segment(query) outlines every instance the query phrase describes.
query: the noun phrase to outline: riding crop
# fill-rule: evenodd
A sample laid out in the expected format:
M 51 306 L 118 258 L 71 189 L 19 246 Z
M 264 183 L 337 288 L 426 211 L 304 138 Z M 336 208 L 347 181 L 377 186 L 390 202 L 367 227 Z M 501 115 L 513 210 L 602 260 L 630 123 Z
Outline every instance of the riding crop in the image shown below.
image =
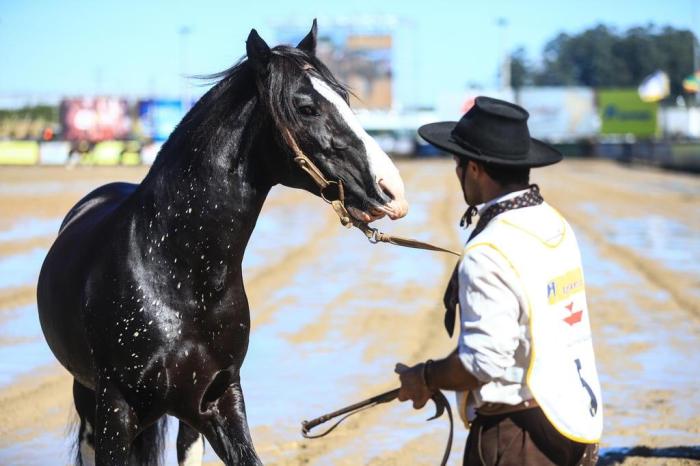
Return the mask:
M 306 420 L 302 421 L 302 434 L 305 438 L 312 439 L 320 438 L 325 436 L 335 429 L 339 424 L 350 416 L 366 409 L 385 403 L 392 401 L 398 397 L 399 389 L 394 389 L 340 409 L 311 420 Z M 450 405 L 448 401 L 442 392 L 438 390 L 431 397 L 436 407 L 436 414 L 426 420 L 438 419 L 446 410 L 448 416 L 450 425 L 448 439 L 442 459 L 441 466 L 445 466 L 449 458 L 453 437 L 453 417 Z M 326 422 L 339 416 L 343 416 L 329 428 L 323 432 L 318 434 L 309 434 L 312 429 Z

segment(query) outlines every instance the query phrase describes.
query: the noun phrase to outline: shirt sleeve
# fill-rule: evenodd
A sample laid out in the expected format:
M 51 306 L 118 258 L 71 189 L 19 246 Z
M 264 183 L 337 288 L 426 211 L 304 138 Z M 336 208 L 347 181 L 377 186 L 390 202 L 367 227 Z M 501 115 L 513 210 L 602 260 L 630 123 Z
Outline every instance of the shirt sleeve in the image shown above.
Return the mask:
M 515 365 L 514 355 L 519 343 L 521 304 L 518 294 L 521 288 L 520 279 L 504 256 L 496 249 L 488 245 L 476 245 L 467 251 L 460 265 L 459 272 L 459 293 L 461 313 L 461 330 L 458 349 L 459 356 L 466 369 L 483 383 L 503 377 L 507 369 Z

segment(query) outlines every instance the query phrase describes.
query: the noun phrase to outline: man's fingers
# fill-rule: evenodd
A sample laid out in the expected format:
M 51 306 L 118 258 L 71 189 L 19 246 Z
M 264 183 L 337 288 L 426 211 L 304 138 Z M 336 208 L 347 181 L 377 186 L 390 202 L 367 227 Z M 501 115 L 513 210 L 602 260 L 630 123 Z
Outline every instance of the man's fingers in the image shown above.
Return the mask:
M 427 400 L 415 400 L 414 399 L 413 404 L 414 409 L 420 409 L 426 405 Z
M 397 363 L 395 367 L 395 373 L 399 374 L 403 372 L 408 369 L 409 369 L 409 367 L 401 363 Z

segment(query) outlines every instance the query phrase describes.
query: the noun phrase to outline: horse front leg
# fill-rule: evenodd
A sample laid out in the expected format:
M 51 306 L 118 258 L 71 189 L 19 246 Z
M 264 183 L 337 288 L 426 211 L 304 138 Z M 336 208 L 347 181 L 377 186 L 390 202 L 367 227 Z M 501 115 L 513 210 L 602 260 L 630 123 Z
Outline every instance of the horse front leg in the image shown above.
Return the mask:
M 202 435 L 195 429 L 180 419 L 179 424 L 176 444 L 177 448 L 177 458 L 179 466 L 201 466 L 204 452 L 204 443 Z
M 247 423 L 243 395 L 239 380 L 237 379 L 226 387 L 220 396 L 206 403 L 204 410 L 200 415 L 200 422 L 199 429 L 205 436 L 218 456 L 229 466 L 239 465 L 252 466 L 263 465 L 254 449 Z
M 95 416 L 95 429 L 94 433 L 95 443 L 95 466 L 122 466 L 129 463 L 130 448 L 138 430 L 138 420 L 134 409 L 127 403 L 117 387 L 108 380 L 98 380 L 96 395 L 97 400 Z

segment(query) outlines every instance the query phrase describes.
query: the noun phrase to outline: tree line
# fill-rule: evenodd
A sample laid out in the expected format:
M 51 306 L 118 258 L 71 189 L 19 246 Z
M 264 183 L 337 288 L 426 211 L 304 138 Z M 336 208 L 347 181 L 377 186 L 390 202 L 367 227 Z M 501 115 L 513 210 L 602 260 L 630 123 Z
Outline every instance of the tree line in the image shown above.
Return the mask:
M 689 30 L 676 29 L 669 26 L 661 28 L 652 25 L 631 28 L 621 32 L 602 24 L 574 35 L 561 33 L 547 43 L 543 51 L 541 64 L 528 61 L 524 48 L 519 48 L 511 54 L 511 85 L 516 88 L 529 85 L 545 86 L 576 85 L 598 88 L 609 87 L 637 87 L 645 77 L 657 70 L 666 71 L 670 80 L 671 100 L 683 94 L 682 81 L 694 71 L 694 55 L 698 50 L 696 36 Z

